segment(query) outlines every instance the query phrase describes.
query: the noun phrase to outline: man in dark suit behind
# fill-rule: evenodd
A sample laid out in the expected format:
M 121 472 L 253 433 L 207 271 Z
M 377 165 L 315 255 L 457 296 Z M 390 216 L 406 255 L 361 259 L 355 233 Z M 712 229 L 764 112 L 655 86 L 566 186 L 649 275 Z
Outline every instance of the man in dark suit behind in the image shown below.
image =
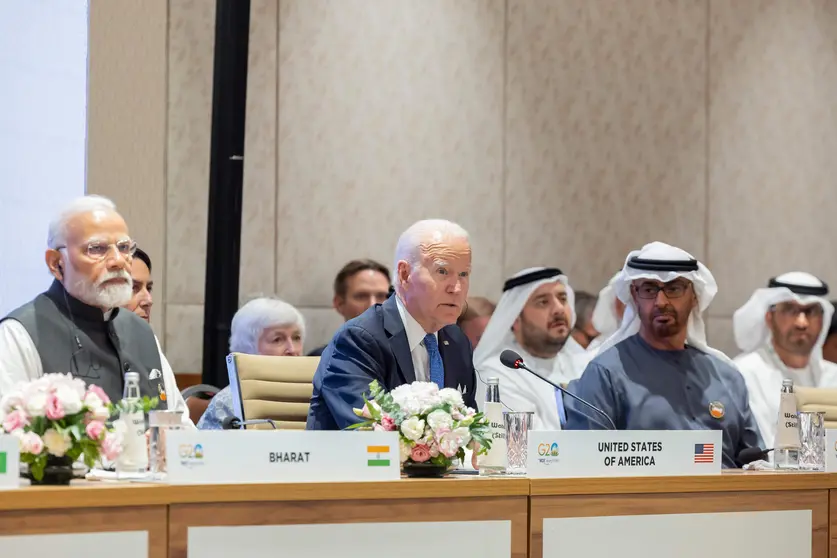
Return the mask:
M 395 293 L 382 304 L 377 304 L 341 327 L 323 353 L 313 381 L 314 385 L 307 422 L 308 430 L 338 430 L 361 421 L 352 410 L 363 406 L 363 394 L 368 393 L 370 381 L 377 380 L 388 392 L 400 385 L 417 381 L 433 381 L 441 386 L 460 390 L 467 406 L 475 408 L 476 376 L 473 365 L 472 350 L 467 338 L 455 324 L 463 308 L 468 293 L 471 262 L 471 253 L 468 233 L 455 223 L 442 220 L 418 221 L 400 236 L 396 250 Z

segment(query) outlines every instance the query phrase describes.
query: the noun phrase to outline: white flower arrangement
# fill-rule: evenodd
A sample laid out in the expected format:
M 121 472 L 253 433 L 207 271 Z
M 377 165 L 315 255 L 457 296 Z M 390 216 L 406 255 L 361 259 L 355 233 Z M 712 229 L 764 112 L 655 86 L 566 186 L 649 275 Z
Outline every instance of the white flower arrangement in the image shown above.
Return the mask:
M 127 408 L 124 402 L 113 404 L 102 389 L 95 385 L 86 386 L 85 382 L 68 374 L 50 373 L 28 382 L 20 382 L 0 400 L 0 434 L 4 431 L 17 438 L 19 442 L 22 462 L 28 465 L 29 471 L 34 481 L 41 482 L 47 464 L 56 460 L 70 464 L 81 457 L 89 468 L 100 458 L 115 460 L 122 451 L 122 440 L 107 423 L 111 415 Z M 133 406 L 146 410 L 156 405 L 157 399 L 144 398 Z
M 439 389 L 434 382 L 416 382 L 399 386 L 388 393 L 374 380 L 370 385 L 370 393 L 362 409 L 354 409 L 354 413 L 366 421 L 351 426 L 350 429 L 385 431 L 397 431 L 399 435 L 400 459 L 402 466 L 412 463 L 428 463 L 449 468 L 455 459 L 465 460 L 465 448 L 484 455 L 491 446 L 488 422 L 484 415 L 465 405 L 460 392 L 450 388 Z

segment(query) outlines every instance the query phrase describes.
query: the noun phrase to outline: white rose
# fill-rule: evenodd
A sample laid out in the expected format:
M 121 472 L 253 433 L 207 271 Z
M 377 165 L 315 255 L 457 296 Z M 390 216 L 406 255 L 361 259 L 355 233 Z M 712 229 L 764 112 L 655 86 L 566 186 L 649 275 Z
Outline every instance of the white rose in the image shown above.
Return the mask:
M 13 389 L 4 396 L 0 402 L 0 410 L 7 414 L 16 409 L 17 408 L 24 408 L 24 395 L 21 389 Z
M 442 410 L 436 410 L 427 415 L 427 423 L 434 432 L 437 432 L 441 429 L 445 428 L 449 430 L 452 429 L 453 424 L 453 420 L 450 414 Z
M 425 399 L 421 400 L 421 406 L 420 415 L 428 412 L 432 409 L 441 405 L 441 398 L 436 394 Z
M 110 412 L 106 406 L 102 405 L 102 406 L 92 409 L 92 415 L 94 419 L 99 420 L 105 421 L 110 418 Z
M 469 428 L 465 427 L 460 427 L 453 430 L 453 434 L 460 440 L 460 446 L 465 446 L 471 441 L 471 437 Z
M 85 396 L 83 402 L 84 406 L 91 410 L 94 410 L 104 406 L 104 403 L 100 397 L 96 393 L 92 392 L 88 392 Z
M 72 385 L 62 384 L 57 386 L 55 393 L 56 398 L 58 399 L 67 415 L 71 415 L 79 413 L 82 409 L 83 404 L 82 397 Z
M 439 396 L 442 402 L 451 405 L 455 407 L 460 407 L 464 406 L 464 402 L 461 394 L 458 390 L 450 388 L 445 388 L 439 391 Z
M 48 429 L 43 436 L 43 441 L 46 446 L 48 452 L 54 456 L 61 457 L 71 448 L 71 441 L 69 437 L 60 433 L 54 429 Z
M 425 426 L 425 421 L 413 416 L 402 422 L 400 429 L 403 436 L 412 441 L 416 441 L 423 435 Z
M 413 398 L 413 393 L 409 384 L 402 384 L 391 391 L 390 395 L 391 395 L 395 403 L 400 405 L 409 398 Z
M 399 438 L 400 460 L 401 464 L 402 463 L 406 462 L 409 458 L 411 454 L 411 449 L 410 445 L 403 440 Z
M 45 410 L 47 399 L 47 393 L 40 391 L 32 391 L 29 395 L 25 402 L 26 411 L 30 417 L 40 417 L 45 415 Z

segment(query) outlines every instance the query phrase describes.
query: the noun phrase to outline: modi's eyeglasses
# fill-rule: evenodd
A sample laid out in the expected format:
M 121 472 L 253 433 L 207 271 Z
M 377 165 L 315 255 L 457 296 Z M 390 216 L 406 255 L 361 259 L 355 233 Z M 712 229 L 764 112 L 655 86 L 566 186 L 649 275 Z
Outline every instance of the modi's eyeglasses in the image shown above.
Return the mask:
M 82 252 L 92 259 L 97 260 L 104 260 L 110 251 L 111 247 L 115 247 L 117 252 L 125 258 L 131 258 L 135 254 L 137 247 L 137 243 L 131 239 L 124 239 L 114 243 L 110 243 L 102 241 L 91 241 L 83 246 Z M 56 247 L 56 250 L 67 249 L 66 245 Z

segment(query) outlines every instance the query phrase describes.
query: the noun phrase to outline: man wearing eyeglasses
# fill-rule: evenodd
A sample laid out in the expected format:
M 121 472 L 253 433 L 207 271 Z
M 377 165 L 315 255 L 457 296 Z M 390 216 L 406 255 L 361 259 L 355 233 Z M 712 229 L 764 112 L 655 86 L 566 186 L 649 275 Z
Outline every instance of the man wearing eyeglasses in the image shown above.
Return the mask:
M 717 292 L 717 284 L 709 270 L 684 250 L 655 241 L 628 255 L 623 269 L 613 286 L 618 298 L 625 304 L 624 316 L 619 329 L 603 343 L 596 357 L 590 362 L 579 380 L 571 382 L 568 389 L 605 412 L 619 430 L 719 430 L 723 431 L 722 466 L 729 468 L 740 466 L 737 457 L 745 448 L 762 447 L 757 425 L 750 411 L 745 381 L 727 356 L 707 345 L 702 315 Z M 605 420 L 569 398 L 565 398 L 566 429 L 610 429 Z
M 137 246 L 129 235 L 127 225 L 110 200 L 97 196 L 86 196 L 69 203 L 49 225 L 45 263 L 54 280 L 48 290 L 9 314 L 0 323 L 0 397 L 9 392 L 17 382 L 33 380 L 45 373 L 67 373 L 101 387 L 113 402 L 122 399 L 124 372 L 139 372 L 141 394 L 159 400 L 157 408 L 183 411 L 184 423 L 190 424 L 187 408 L 177 387 L 174 375 L 150 326 L 138 316 L 122 307 L 132 299 L 131 263 Z
M 777 424 L 781 388 L 783 379 L 792 379 L 795 386 L 814 387 L 837 387 L 837 365 L 824 359 L 822 351 L 834 311 L 832 304 L 825 298 L 829 291 L 828 286 L 818 278 L 806 272 L 789 272 L 769 280 L 767 288 L 758 288 L 746 303 L 735 312 L 733 319 L 736 343 L 743 353 L 734 359 L 748 387 L 750 405 L 762 435 L 768 447 L 773 447 Z

